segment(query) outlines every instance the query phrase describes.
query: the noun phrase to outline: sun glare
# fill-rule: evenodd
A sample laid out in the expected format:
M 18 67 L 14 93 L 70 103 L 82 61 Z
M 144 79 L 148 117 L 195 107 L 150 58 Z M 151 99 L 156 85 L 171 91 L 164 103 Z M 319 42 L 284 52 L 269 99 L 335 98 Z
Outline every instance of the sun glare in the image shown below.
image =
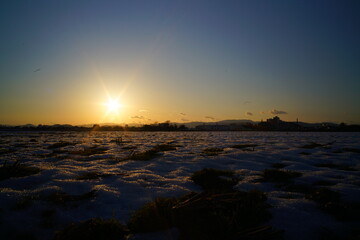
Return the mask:
M 107 103 L 105 103 L 106 108 L 107 106 L 107 111 L 110 113 L 117 113 L 121 107 L 121 106 L 120 102 L 116 99 L 109 99 Z

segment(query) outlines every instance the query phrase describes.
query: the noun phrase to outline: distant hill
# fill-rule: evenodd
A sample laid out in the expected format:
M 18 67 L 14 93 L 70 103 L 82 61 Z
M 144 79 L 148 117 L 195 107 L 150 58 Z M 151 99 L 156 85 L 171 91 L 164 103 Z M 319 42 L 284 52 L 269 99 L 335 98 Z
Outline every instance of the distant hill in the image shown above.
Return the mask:
M 223 120 L 218 122 L 218 124 L 226 125 L 235 124 L 239 124 L 254 123 L 258 123 L 251 120 L 243 119 L 239 119 L 241 120 Z
M 90 127 L 90 128 L 94 126 L 94 125 L 107 126 L 123 126 L 127 125 L 132 127 L 135 126 L 133 127 L 138 127 L 143 125 L 145 124 L 131 123 L 95 123 L 91 124 L 87 124 L 79 125 L 81 127 Z
M 184 125 L 189 128 L 194 128 L 199 125 L 223 125 L 238 124 L 255 123 L 259 123 L 254 121 L 245 119 L 235 119 L 231 120 L 225 120 L 214 122 L 207 122 L 197 121 L 181 123 L 182 122 L 171 122 L 169 123 L 179 125 Z M 103 126 L 123 126 L 127 124 L 125 123 L 97 123 L 98 125 Z M 126 125 L 131 126 L 138 127 L 143 125 L 145 124 L 133 123 L 129 123 Z M 93 124 L 86 124 L 80 126 L 82 127 L 92 127 L 95 123 Z
M 327 126 L 331 126 L 333 127 L 338 125 L 338 124 L 330 122 L 316 123 L 310 123 L 302 122 L 298 122 L 297 124 L 303 127 L 313 128 L 316 127 L 320 127 L 325 125 Z M 294 123 L 296 123 L 295 121 Z
M 258 123 L 251 120 L 241 119 L 237 120 L 225 120 L 214 122 L 203 122 L 199 121 L 193 122 L 180 123 L 176 123 L 174 124 L 180 125 L 184 125 L 189 128 L 193 128 L 200 125 L 223 125 L 238 124 L 243 125 L 241 124 L 252 123 Z
M 236 124 L 243 125 L 248 123 L 255 124 L 259 123 L 259 121 L 254 121 L 246 119 L 232 119 L 228 120 L 224 120 L 213 122 L 209 122 L 197 121 L 181 123 L 182 122 L 171 122 L 171 124 L 182 125 L 184 125 L 189 128 L 195 128 L 196 126 L 203 125 L 227 125 Z M 299 125 L 303 127 L 320 127 L 324 125 L 331 126 L 335 126 L 338 124 L 330 122 L 316 123 L 314 123 L 298 122 Z M 133 127 L 139 127 L 145 124 L 133 123 L 97 123 L 98 125 L 103 126 L 123 126 L 127 125 Z M 95 123 L 93 124 L 89 124 L 79 125 L 82 127 L 92 127 Z M 29 126 L 32 124 L 28 124 Z
M 65 124 L 42 125 L 42 124 L 36 126 L 31 124 L 17 126 L 5 125 L 0 125 L 0 131 L 14 130 L 19 131 L 23 130 L 28 131 L 107 131 L 169 131 L 182 131 L 186 130 L 199 131 L 313 131 L 356 132 L 360 132 L 360 125 L 352 124 L 351 126 L 344 123 L 338 124 L 330 122 L 315 123 L 297 122 L 292 122 L 282 121 L 277 115 L 276 117 L 259 122 L 246 119 L 239 119 L 225 120 L 213 122 L 206 122 L 198 121 L 182 123 L 173 122 L 169 122 L 146 124 L 132 123 L 134 124 L 118 123 L 104 123 L 80 125 L 76 126 Z M 95 127 L 94 125 L 99 125 Z

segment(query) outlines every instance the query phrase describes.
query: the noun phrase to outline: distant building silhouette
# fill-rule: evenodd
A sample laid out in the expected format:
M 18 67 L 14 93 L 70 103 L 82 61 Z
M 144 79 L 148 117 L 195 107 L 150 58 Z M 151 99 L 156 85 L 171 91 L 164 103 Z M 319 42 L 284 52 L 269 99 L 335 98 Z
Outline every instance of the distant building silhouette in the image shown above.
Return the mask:
M 287 122 L 283 121 L 277 116 L 274 117 L 266 120 L 266 122 L 260 122 L 258 125 L 263 128 L 267 130 L 288 131 L 291 131 L 300 130 L 301 127 L 296 123 L 291 122 Z
M 231 130 L 230 126 L 228 125 L 219 125 L 215 124 L 209 125 L 203 124 L 205 125 L 199 125 L 195 127 L 195 130 L 200 131 L 227 131 Z

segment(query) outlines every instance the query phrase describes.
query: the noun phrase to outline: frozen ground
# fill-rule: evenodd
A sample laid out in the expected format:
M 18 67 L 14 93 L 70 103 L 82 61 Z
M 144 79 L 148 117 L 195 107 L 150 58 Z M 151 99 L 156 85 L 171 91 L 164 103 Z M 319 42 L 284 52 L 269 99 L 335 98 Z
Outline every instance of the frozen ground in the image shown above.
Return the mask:
M 284 169 L 301 172 L 302 176 L 294 179 L 294 183 L 305 184 L 312 186 L 324 184 L 327 188 L 340 193 L 343 200 L 349 202 L 360 201 L 360 155 L 357 151 L 360 147 L 360 133 L 293 133 L 271 132 L 103 132 L 86 133 L 66 132 L 43 133 L 31 132 L 0 132 L 0 164 L 9 166 L 17 161 L 21 163 L 40 168 L 41 172 L 28 176 L 0 180 L 0 238 L 5 239 L 15 235 L 34 236 L 38 239 L 51 239 L 55 230 L 61 229 L 68 224 L 95 217 L 110 218 L 115 217 L 125 224 L 135 210 L 157 197 L 180 196 L 191 191 L 202 191 L 189 178 L 193 172 L 206 168 L 227 169 L 235 171 L 242 179 L 235 187 L 241 190 L 257 189 L 266 193 L 271 207 L 272 219 L 267 223 L 275 228 L 284 230 L 284 239 L 318 239 L 322 236 L 344 236 L 360 226 L 358 221 L 338 221 L 332 216 L 320 210 L 315 202 L 308 199 L 300 192 L 286 191 L 275 183 L 260 181 L 263 169 L 272 168 L 274 163 L 283 163 Z M 159 144 L 165 143 L 175 146 L 176 150 L 161 152 L 159 156 L 147 161 L 123 160 L 132 154 L 145 151 Z M 168 239 L 169 233 L 134 235 L 132 239 Z M 223 148 L 212 156 L 205 155 L 204 150 L 210 148 Z M 237 144 L 255 144 L 258 146 L 241 149 L 231 147 Z M 96 173 L 93 179 L 80 179 L 87 172 Z M 60 193 L 69 196 L 69 201 L 56 200 Z M 52 145 L 60 142 L 69 142 L 68 146 Z M 326 144 L 316 146 L 309 143 Z

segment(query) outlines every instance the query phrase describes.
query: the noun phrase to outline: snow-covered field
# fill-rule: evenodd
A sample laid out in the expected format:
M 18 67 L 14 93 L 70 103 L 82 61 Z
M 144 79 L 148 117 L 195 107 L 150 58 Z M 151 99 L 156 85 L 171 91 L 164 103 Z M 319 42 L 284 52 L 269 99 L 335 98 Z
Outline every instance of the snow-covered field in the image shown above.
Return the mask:
M 203 190 L 191 181 L 190 176 L 196 171 L 206 168 L 233 170 L 242 179 L 234 188 L 245 191 L 257 189 L 266 193 L 272 217 L 267 224 L 284 231 L 284 239 L 317 239 L 321 236 L 344 236 L 359 227 L 359 221 L 340 221 L 318 208 L 317 203 L 307 198 L 300 192 L 283 190 L 277 183 L 260 181 L 263 170 L 275 167 L 274 163 L 283 163 L 282 169 L 301 172 L 302 176 L 293 179 L 294 183 L 325 187 L 339 193 L 344 202 L 360 202 L 360 152 L 360 133 L 296 133 L 274 132 L 99 132 L 87 133 L 65 132 L 42 133 L 38 132 L 0 132 L 0 166 L 10 166 L 16 162 L 40 168 L 41 172 L 29 176 L 0 179 L 0 239 L 9 239 L 15 235 L 32 236 L 36 239 L 52 239 L 54 231 L 61 229 L 68 224 L 96 217 L 107 218 L 116 218 L 125 224 L 135 210 L 157 197 L 179 197 L 190 191 L 199 192 Z M 164 151 L 154 158 L 146 161 L 126 160 L 131 155 L 148 150 L 160 144 L 166 144 L 176 147 L 176 150 Z M 169 234 L 159 233 L 136 235 L 131 239 L 168 239 Z M 257 146 L 240 149 L 231 147 L 240 144 L 256 144 Z M 209 155 L 204 150 L 210 148 L 224 149 Z M 62 193 L 69 201 L 56 200 Z M 83 174 L 91 172 L 91 177 Z

